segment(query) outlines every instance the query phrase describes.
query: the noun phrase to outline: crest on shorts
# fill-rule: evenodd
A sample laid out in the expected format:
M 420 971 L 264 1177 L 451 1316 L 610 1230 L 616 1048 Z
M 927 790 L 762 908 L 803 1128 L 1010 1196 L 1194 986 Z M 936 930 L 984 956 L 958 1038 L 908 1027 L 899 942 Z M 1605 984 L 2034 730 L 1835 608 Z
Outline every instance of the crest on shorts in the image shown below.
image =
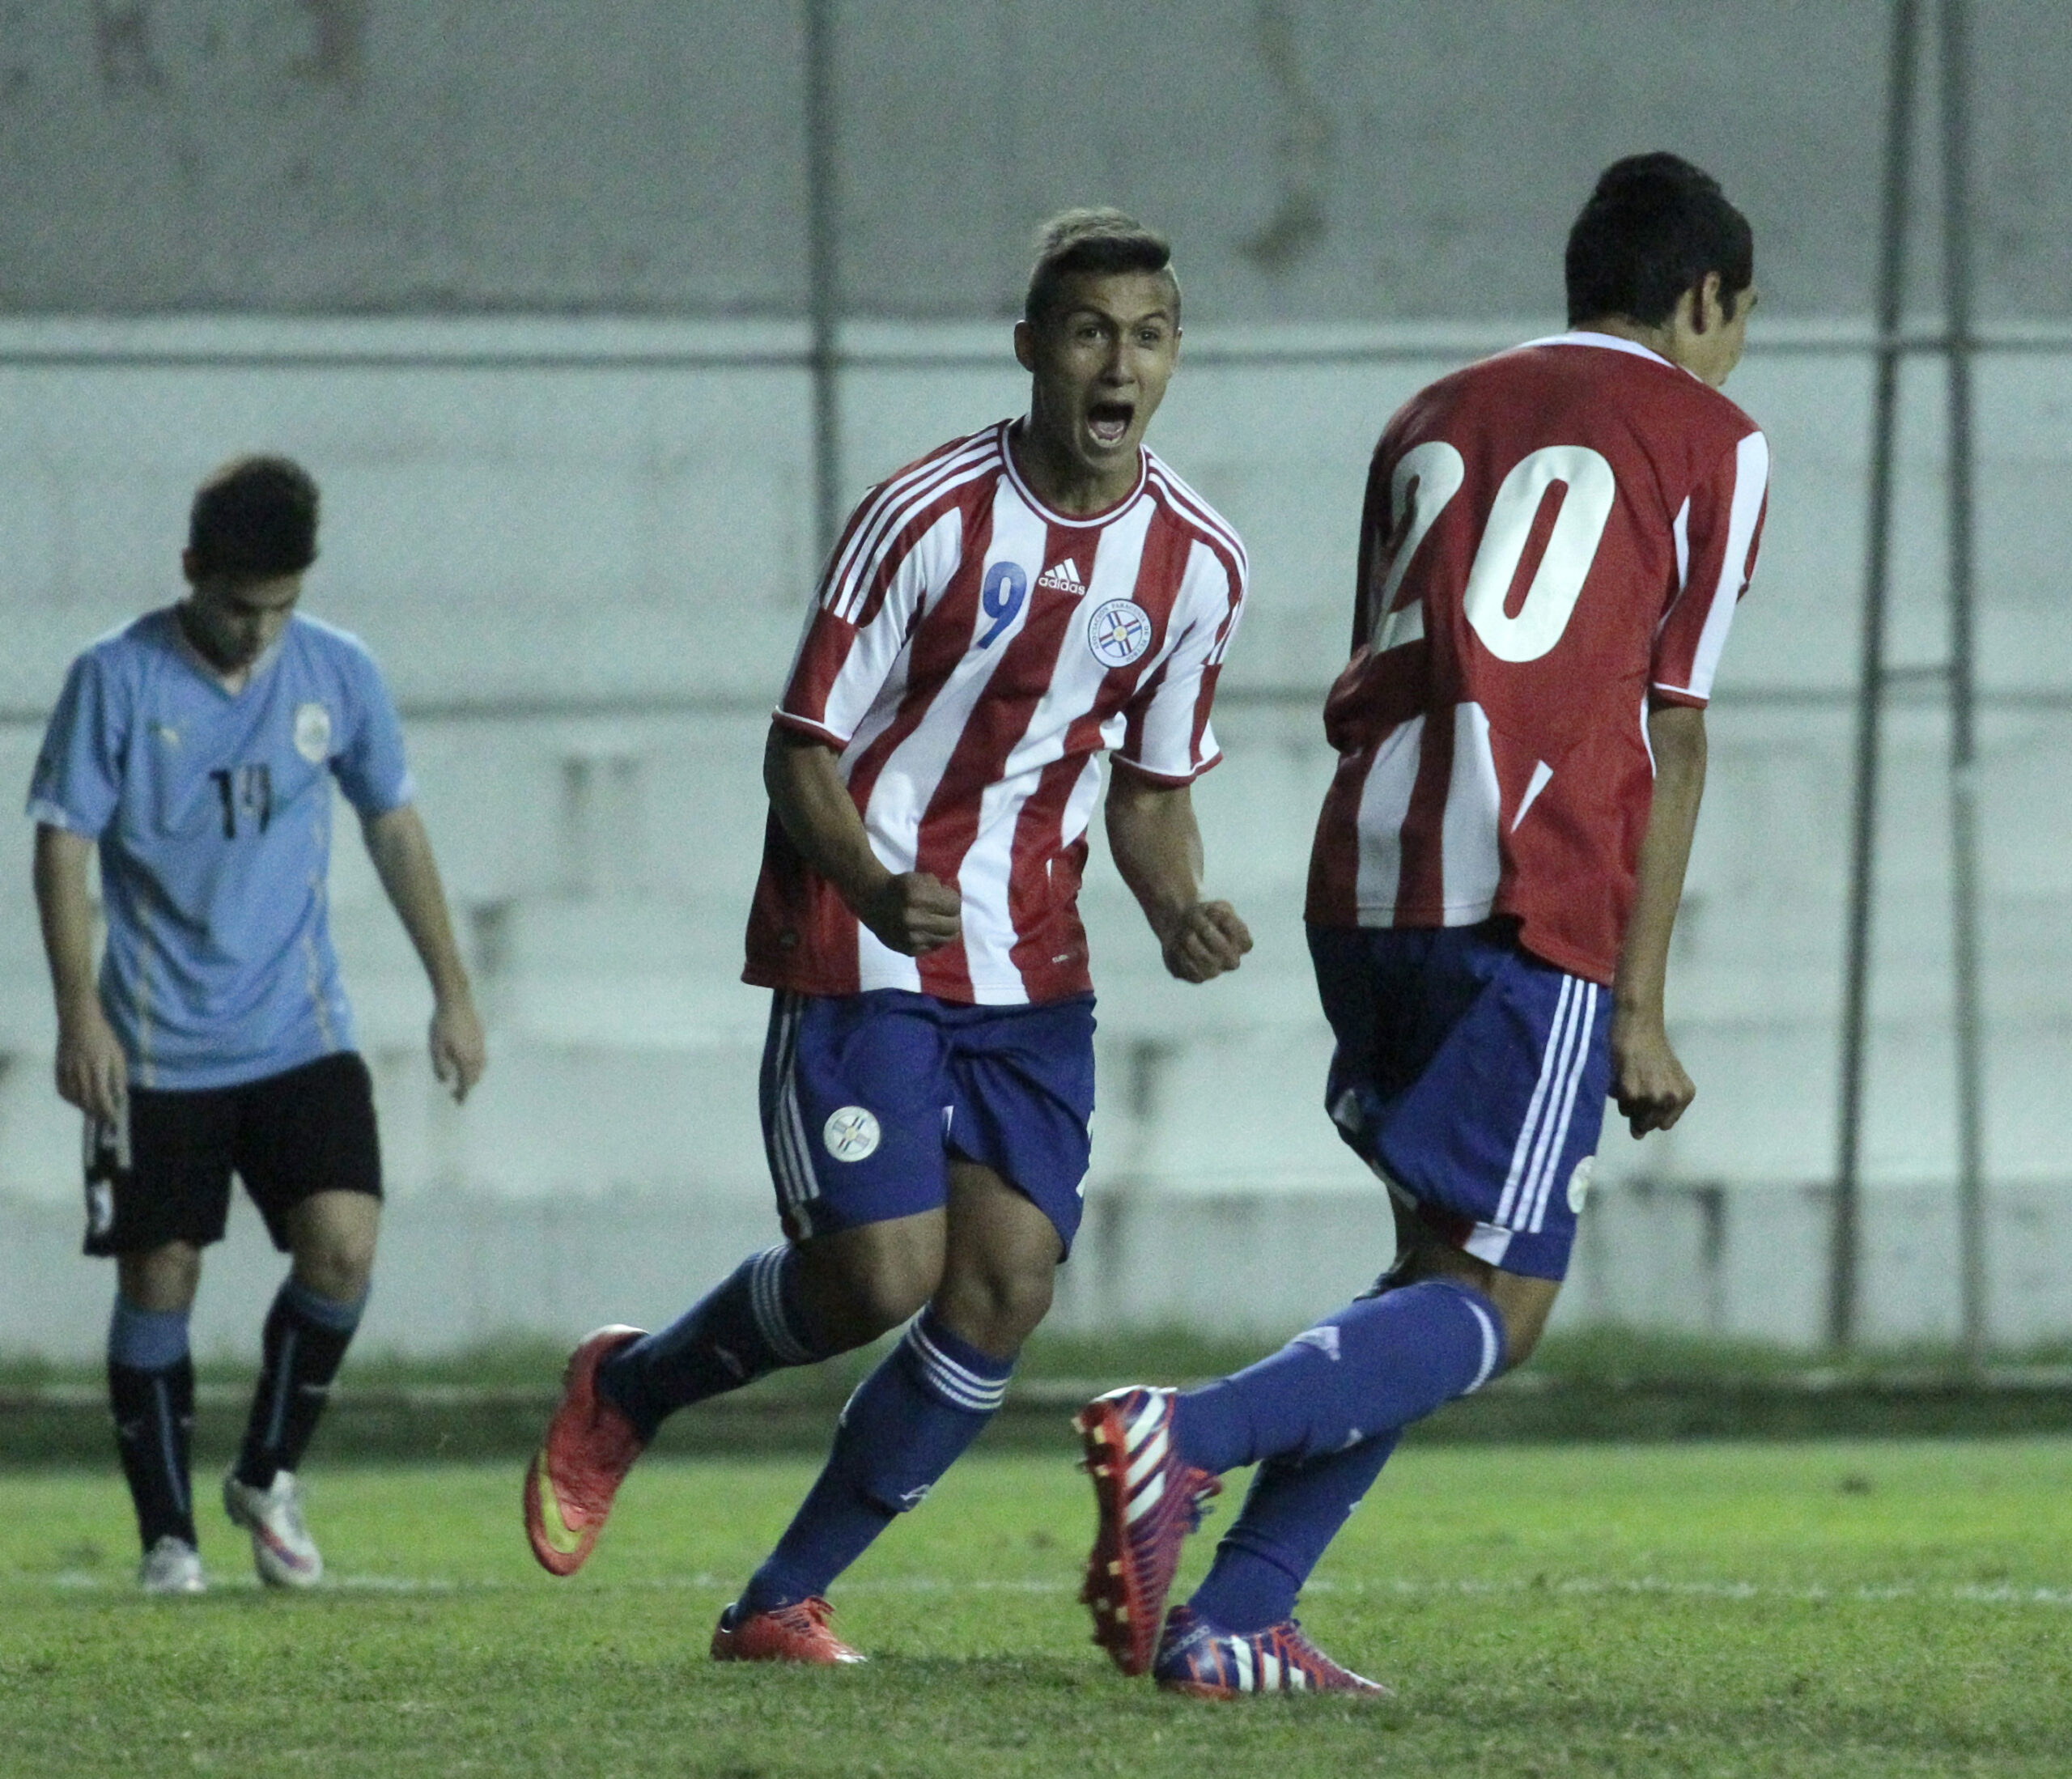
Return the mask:
M 1087 635 L 1089 648 L 1098 660 L 1110 669 L 1127 667 L 1141 658 L 1151 646 L 1153 629 L 1148 613 L 1133 601 L 1120 597 L 1104 602 L 1093 611 L 1089 622 Z
M 1594 1157 L 1586 1154 L 1577 1163 L 1570 1177 L 1567 1188 L 1567 1202 L 1572 1212 L 1580 1214 L 1592 1182 Z
M 854 1163 L 867 1158 L 879 1148 L 881 1133 L 878 1121 L 868 1110 L 856 1105 L 840 1107 L 830 1115 L 823 1127 L 823 1142 L 829 1153 L 839 1161 Z
M 327 707 L 321 702 L 309 701 L 298 705 L 294 716 L 293 742 L 298 754 L 312 764 L 322 764 L 328 757 L 333 733 L 332 720 Z
M 97 1238 L 108 1235 L 114 1223 L 114 1206 L 112 1185 L 105 1180 L 95 1180 L 88 1183 L 86 1191 L 88 1230 L 91 1238 Z

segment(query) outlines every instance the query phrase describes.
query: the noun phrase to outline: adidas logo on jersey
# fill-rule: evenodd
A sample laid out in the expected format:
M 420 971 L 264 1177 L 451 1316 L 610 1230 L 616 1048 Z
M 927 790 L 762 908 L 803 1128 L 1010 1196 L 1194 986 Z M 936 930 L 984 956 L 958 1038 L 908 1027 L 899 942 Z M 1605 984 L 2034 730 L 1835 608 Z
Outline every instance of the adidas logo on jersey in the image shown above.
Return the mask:
M 1075 596 L 1083 595 L 1086 591 L 1085 584 L 1081 579 L 1075 563 L 1068 557 L 1043 573 L 1038 579 L 1037 586 L 1059 591 Z

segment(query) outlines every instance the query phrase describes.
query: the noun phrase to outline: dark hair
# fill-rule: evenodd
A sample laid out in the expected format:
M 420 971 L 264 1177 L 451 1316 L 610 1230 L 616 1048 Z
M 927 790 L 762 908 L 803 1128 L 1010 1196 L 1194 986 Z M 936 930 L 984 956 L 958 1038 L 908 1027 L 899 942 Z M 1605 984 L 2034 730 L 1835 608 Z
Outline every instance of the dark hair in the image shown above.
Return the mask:
M 1035 237 L 1036 255 L 1025 299 L 1024 318 L 1032 325 L 1039 325 L 1054 315 L 1061 299 L 1064 280 L 1076 274 L 1165 273 L 1173 287 L 1175 323 L 1180 304 L 1178 282 L 1170 268 L 1171 250 L 1167 239 L 1117 209 L 1102 207 L 1068 209 L 1040 225 Z
M 320 499 L 316 482 L 297 463 L 281 456 L 252 455 L 233 459 L 211 473 L 197 490 L 190 511 L 189 542 L 197 573 L 261 578 L 300 573 L 315 559 Z
M 1569 325 L 1616 315 L 1647 327 L 1670 321 L 1685 291 L 1701 284 L 1708 272 L 1719 274 L 1722 305 L 1730 320 L 1738 296 L 1754 282 L 1752 232 L 1747 220 L 1709 175 L 1673 154 L 1657 152 L 1622 159 L 1606 169 L 1570 231 L 1564 259 Z

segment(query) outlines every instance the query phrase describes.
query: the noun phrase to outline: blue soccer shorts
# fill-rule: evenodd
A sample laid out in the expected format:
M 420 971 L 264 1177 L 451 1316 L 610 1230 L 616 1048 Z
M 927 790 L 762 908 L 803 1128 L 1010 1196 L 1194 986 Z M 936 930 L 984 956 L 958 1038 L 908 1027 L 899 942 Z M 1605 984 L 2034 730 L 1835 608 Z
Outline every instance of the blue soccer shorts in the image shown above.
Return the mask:
M 1325 1105 L 1340 1134 L 1426 1226 L 1463 1251 L 1510 1272 L 1556 1280 L 1565 1276 L 1601 1132 L 1610 1079 L 1611 991 L 1520 949 L 1512 922 L 1500 919 L 1458 928 L 1309 929 L 1322 1004 L 1336 1038 Z
M 980 1163 L 1003 1176 L 1046 1214 L 1068 1253 L 1081 1216 L 1093 1099 L 1093 996 L 1013 1007 L 966 1005 L 897 989 L 833 997 L 775 993 L 762 1061 L 760 1101 L 766 1148 L 785 1232 L 795 1241 L 945 1207 L 953 1157 Z

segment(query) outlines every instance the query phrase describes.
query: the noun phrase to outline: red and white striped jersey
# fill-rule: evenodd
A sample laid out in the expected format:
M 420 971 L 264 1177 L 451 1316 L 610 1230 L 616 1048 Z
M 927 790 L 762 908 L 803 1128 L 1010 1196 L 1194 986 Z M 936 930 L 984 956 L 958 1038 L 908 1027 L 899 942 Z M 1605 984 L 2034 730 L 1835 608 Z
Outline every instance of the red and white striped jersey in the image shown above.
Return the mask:
M 1607 985 L 1616 973 L 1652 797 L 1653 766 L 1645 728 L 1649 703 L 1706 703 L 1737 601 L 1752 571 L 1766 506 L 1768 454 L 1765 438 L 1727 397 L 1643 346 L 1604 334 L 1573 333 L 1506 352 L 1433 384 L 1391 418 L 1373 458 L 1363 517 L 1352 657 L 1326 703 L 1326 732 L 1342 758 L 1321 815 L 1312 857 L 1306 918 L 1318 925 L 1434 927 L 1514 915 L 1526 949 L 1573 973 Z
M 1133 493 L 1102 515 L 1078 520 L 1049 511 L 1018 474 L 1004 422 L 943 447 L 873 490 L 851 517 L 822 579 L 775 720 L 832 744 L 876 854 L 891 872 L 928 872 L 962 894 L 962 940 L 915 959 L 890 950 L 860 924 L 828 881 L 805 864 L 772 814 L 748 936 L 747 982 L 813 995 L 899 987 L 966 1004 L 1010 1004 L 1055 1000 L 1088 991 L 1087 945 L 1076 905 L 1104 750 L 1167 784 L 1188 783 L 1220 758 L 1208 719 L 1220 666 L 1239 620 L 1248 570 L 1237 534 L 1148 450 Z

